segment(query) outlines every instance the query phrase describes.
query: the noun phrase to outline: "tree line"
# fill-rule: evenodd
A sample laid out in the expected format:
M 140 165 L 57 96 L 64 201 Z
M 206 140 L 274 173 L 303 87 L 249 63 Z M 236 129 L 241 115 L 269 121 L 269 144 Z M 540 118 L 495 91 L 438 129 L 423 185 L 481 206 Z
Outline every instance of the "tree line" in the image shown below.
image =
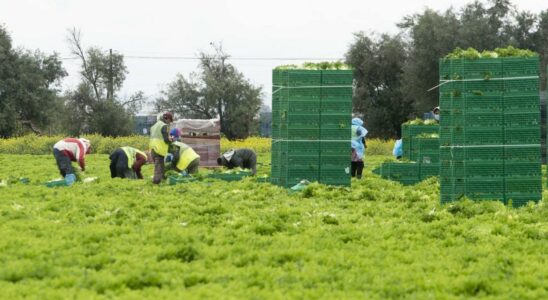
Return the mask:
M 168 110 L 183 118 L 220 118 L 222 134 L 231 139 L 243 138 L 256 133 L 258 128 L 257 118 L 263 95 L 262 87 L 254 85 L 230 63 L 230 57 L 219 44 L 212 44 L 212 52 L 200 52 L 198 69 L 187 76 L 178 74 L 157 99 L 148 99 L 141 90 L 128 97 L 121 97 L 119 93 L 128 74 L 123 55 L 106 51 L 98 47 L 84 47 L 78 29 L 70 29 L 67 38 L 71 53 L 80 61 L 80 81 L 77 86 L 63 93 L 59 90 L 61 81 L 67 74 L 58 55 L 13 48 L 10 37 L 5 27 L 0 26 L 0 136 L 8 137 L 33 131 L 37 133 L 78 135 L 88 133 L 97 133 L 107 136 L 121 136 L 133 133 L 133 118 L 145 103 L 151 104 L 158 112 Z M 480 51 L 509 46 L 534 50 L 540 54 L 542 90 L 546 89 L 546 66 L 548 62 L 548 9 L 538 12 L 518 11 L 510 0 L 473 1 L 460 8 L 450 8 L 444 11 L 426 10 L 404 17 L 397 25 L 400 31 L 396 34 L 357 32 L 345 55 L 346 63 L 354 68 L 355 87 L 353 100 L 354 112 L 363 116 L 371 137 L 398 137 L 401 123 L 411 118 L 418 117 L 438 105 L 438 90 L 427 92 L 438 83 L 438 60 L 458 47 L 465 48 L 472 47 Z
M 538 52 L 540 57 L 541 83 L 541 90 L 546 90 L 546 66 L 548 62 L 548 9 L 536 13 L 517 10 L 510 0 L 490 0 L 486 2 L 474 1 L 458 9 L 451 8 L 441 12 L 428 9 L 418 13 L 404 17 L 397 25 L 400 30 L 396 35 L 360 32 L 355 34 L 354 39 L 346 54 L 346 62 L 354 68 L 356 85 L 353 101 L 355 112 L 364 116 L 364 121 L 372 137 L 398 137 L 401 123 L 411 118 L 420 117 L 438 104 L 438 90 L 427 91 L 438 84 L 438 61 L 457 47 L 465 49 L 470 47 L 483 51 L 511 45 L 518 48 L 528 49 Z

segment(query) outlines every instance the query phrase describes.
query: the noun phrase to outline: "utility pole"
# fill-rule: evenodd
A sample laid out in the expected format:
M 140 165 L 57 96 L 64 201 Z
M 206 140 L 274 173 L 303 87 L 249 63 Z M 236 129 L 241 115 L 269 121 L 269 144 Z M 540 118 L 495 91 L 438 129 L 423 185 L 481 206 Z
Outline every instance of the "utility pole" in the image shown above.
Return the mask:
M 110 49 L 109 52 L 109 83 L 107 93 L 107 99 L 112 100 L 113 100 L 113 68 L 112 53 L 112 49 Z

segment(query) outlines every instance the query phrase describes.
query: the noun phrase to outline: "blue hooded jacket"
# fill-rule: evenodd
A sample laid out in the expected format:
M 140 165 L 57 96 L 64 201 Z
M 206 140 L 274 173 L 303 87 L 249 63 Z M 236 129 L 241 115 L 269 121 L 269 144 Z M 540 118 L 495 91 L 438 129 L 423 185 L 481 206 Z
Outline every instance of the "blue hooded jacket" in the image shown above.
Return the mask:
M 365 146 L 363 142 L 363 137 L 364 139 L 368 132 L 365 127 L 361 126 L 363 125 L 363 121 L 359 118 L 353 118 L 352 121 L 352 132 L 351 145 L 352 147 L 357 153 L 360 158 L 363 158 L 365 151 Z

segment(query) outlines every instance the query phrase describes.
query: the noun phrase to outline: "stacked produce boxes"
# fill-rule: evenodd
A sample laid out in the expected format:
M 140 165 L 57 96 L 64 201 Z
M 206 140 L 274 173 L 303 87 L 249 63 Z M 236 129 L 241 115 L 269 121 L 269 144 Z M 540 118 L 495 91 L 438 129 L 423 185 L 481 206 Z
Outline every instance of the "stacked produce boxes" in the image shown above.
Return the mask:
M 439 176 L 439 170 L 440 166 L 439 157 L 439 126 L 435 123 L 424 124 L 422 120 L 413 120 L 401 125 L 402 132 L 403 158 L 412 162 L 386 162 L 373 172 L 384 178 L 400 182 L 405 185 L 414 184 L 430 177 Z
M 440 153 L 441 167 L 440 182 L 442 203 L 458 200 L 462 195 L 475 200 L 494 199 L 507 203 L 512 202 L 515 206 L 524 205 L 528 200 L 538 201 L 541 197 L 540 102 L 539 104 L 538 57 L 521 58 L 517 57 L 483 58 L 473 59 L 457 58 L 440 60 Z
M 272 183 L 287 187 L 293 186 L 303 179 L 334 185 L 350 185 L 349 169 L 350 165 L 351 112 L 352 108 L 352 86 L 353 76 L 351 70 L 330 70 L 274 69 L 273 74 L 272 122 L 272 160 L 271 179 Z

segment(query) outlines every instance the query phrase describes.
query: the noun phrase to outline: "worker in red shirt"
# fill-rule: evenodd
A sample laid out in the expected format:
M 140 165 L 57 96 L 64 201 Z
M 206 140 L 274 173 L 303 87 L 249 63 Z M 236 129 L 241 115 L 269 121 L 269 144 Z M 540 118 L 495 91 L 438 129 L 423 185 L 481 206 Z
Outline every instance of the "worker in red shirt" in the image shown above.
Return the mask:
M 53 147 L 53 153 L 59 170 L 61 174 L 65 179 L 67 185 L 71 185 L 77 180 L 71 162 L 78 162 L 81 170 L 85 172 L 85 155 L 90 153 L 91 149 L 91 145 L 89 140 L 82 138 L 67 138 L 57 142 Z
M 113 178 L 117 177 L 121 178 L 138 179 L 143 179 L 143 176 L 141 172 L 141 167 L 147 162 L 148 158 L 146 153 L 133 147 L 126 146 L 116 149 L 110 156 L 110 167 L 111 177 Z

